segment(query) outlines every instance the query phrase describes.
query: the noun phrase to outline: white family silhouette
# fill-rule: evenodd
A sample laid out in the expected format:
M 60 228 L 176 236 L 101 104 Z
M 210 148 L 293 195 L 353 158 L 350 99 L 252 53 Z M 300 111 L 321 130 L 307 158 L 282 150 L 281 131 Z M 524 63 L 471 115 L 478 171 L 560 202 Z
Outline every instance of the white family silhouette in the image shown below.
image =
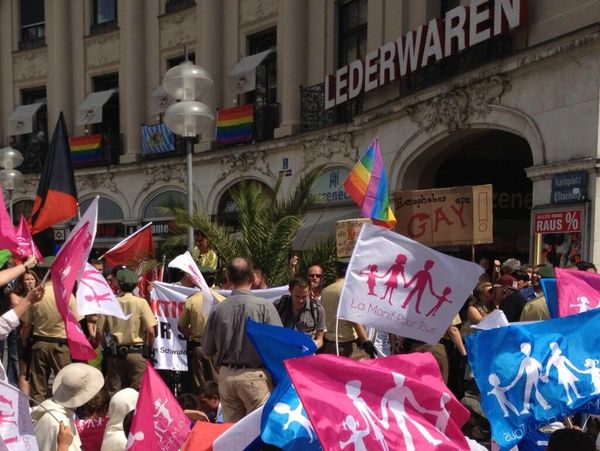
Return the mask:
M 294 423 L 298 423 L 307 433 L 309 436 L 309 443 L 312 443 L 314 439 L 314 429 L 311 423 L 303 412 L 303 406 L 300 401 L 296 407 L 293 410 L 290 405 L 282 402 L 278 402 L 273 409 L 276 413 L 283 415 L 287 415 L 287 419 L 283 426 L 283 430 L 288 430 L 289 426 Z
M 346 392 L 359 414 L 358 419 L 351 415 L 347 415 L 342 428 L 352 433 L 346 441 L 340 441 L 339 445 L 343 449 L 352 444 L 356 451 L 368 450 L 364 440 L 372 431 L 382 450 L 389 450 L 382 428 L 390 429 L 389 415 L 388 410 L 394 418 L 397 426 L 402 434 L 406 451 L 415 451 L 415 445 L 412 433 L 408 428 L 409 423 L 429 444 L 436 446 L 449 439 L 444 435 L 450 415 L 446 407 L 452 397 L 447 393 L 442 393 L 439 402 L 440 410 L 429 410 L 420 405 L 411 389 L 405 385 L 406 376 L 395 372 L 391 372 L 395 385 L 385 392 L 381 400 L 381 419 L 376 416 L 364 399 L 360 396 L 361 390 L 361 381 L 353 380 L 346 383 Z M 420 414 L 428 414 L 436 418 L 435 428 L 427 429 L 422 422 L 409 415 L 406 411 L 407 403 Z
M 574 372 L 589 375 L 594 389 L 591 395 L 600 394 L 600 369 L 596 365 L 600 362 L 595 359 L 585 359 L 584 364 L 585 370 L 580 370 L 563 354 L 557 342 L 549 343 L 550 353 L 545 366 L 537 360 L 531 356 L 532 347 L 531 343 L 525 342 L 520 345 L 521 352 L 525 356 L 521 361 L 516 375 L 508 385 L 501 387 L 501 381 L 497 374 L 493 373 L 489 374 L 488 381 L 493 388 L 486 394 L 495 396 L 505 417 L 509 417 L 509 410 L 518 416 L 529 413 L 531 407 L 530 402 L 532 392 L 535 388 L 535 397 L 538 403 L 545 411 L 552 407 L 542 395 L 538 386 L 538 382 L 548 383 L 550 379 L 550 373 L 552 369 L 556 370 L 558 384 L 562 385 L 567 399 L 567 405 L 573 404 L 574 399 L 582 398 L 576 385 L 579 379 Z M 507 399 L 506 393 L 513 389 L 523 376 L 525 376 L 525 384 L 523 398 L 523 408 L 520 412 L 517 407 Z

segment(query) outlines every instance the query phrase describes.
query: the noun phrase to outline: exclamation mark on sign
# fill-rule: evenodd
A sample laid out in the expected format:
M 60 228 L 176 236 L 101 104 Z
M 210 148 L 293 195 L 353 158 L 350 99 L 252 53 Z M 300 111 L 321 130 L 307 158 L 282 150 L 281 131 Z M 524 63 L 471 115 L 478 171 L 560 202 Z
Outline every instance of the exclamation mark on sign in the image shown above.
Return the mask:
M 488 193 L 484 191 L 478 193 L 478 213 L 477 211 L 478 216 L 477 221 L 478 219 L 478 226 L 479 232 L 484 232 L 487 230 L 489 218 L 488 217 L 488 207 L 489 203 L 488 197 Z

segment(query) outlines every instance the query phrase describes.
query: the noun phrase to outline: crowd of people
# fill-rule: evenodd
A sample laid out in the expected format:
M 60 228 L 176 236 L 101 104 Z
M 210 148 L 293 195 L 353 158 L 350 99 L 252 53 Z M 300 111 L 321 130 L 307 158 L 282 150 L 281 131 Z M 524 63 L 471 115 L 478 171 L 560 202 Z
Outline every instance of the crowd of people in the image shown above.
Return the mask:
M 349 259 L 338 259 L 335 263 L 337 279 L 325 285 L 324 262 L 311 265 L 305 273 L 297 273 L 298 257 L 291 258 L 288 293 L 273 302 L 255 295 L 252 290 L 268 288 L 268 268 L 256 268 L 248 257 L 239 256 L 224 264 L 221 288 L 232 289 L 227 301 L 214 290 L 218 261 L 203 233 L 196 233 L 197 247 L 193 254 L 216 302 L 208 315 L 204 306 L 206 294 L 201 290 L 187 299 L 178 319 L 179 332 L 187 339 L 189 371 L 182 376 L 184 391 L 177 399 L 191 421 L 230 422 L 238 421 L 265 403 L 273 388 L 271 378 L 246 333 L 246 320 L 291 328 L 309 335 L 320 353 L 337 354 L 357 360 L 402 353 L 431 352 L 438 362 L 444 381 L 456 396 L 472 413 L 464 428 L 465 435 L 487 445 L 490 440 L 490 426 L 479 404 L 479 393 L 466 359 L 465 336 L 477 332 L 473 328 L 495 309 L 502 310 L 509 322 L 550 319 L 549 311 L 539 282 L 542 277 L 553 277 L 553 267 L 546 265 L 531 266 L 510 258 L 504 261 L 481 259 L 480 264 L 485 271 L 458 315 L 453 320 L 439 343 L 430 344 L 368 328 L 336 317 Z M 67 344 L 65 326 L 57 308 L 51 280 L 40 283 L 54 259 L 47 257 L 41 265 L 32 256 L 21 263 L 0 271 L 0 282 L 8 311 L 0 319 L 0 335 L 9 351 L 6 371 L 0 366 L 0 377 L 31 397 L 34 429 L 40 450 L 124 450 L 147 360 L 152 360 L 157 320 L 147 300 L 134 294 L 140 276 L 123 264 L 105 269 L 100 261 L 92 262 L 106 277 L 127 319 L 113 316 L 78 316 L 75 296 L 71 297 L 70 308 L 98 353 L 97 359 L 89 362 L 73 362 Z M 569 425 L 578 424 L 581 428 L 560 433 L 549 441 L 548 449 L 575 449 L 552 446 L 552 441 L 584 444 L 577 449 L 595 449 L 593 438 L 580 430 L 586 421 L 587 430 L 593 430 L 594 422 L 586 418 L 569 419 Z M 195 288 L 198 282 L 189 274 L 181 272 L 176 283 Z M 574 270 L 597 271 L 592 263 L 578 262 Z

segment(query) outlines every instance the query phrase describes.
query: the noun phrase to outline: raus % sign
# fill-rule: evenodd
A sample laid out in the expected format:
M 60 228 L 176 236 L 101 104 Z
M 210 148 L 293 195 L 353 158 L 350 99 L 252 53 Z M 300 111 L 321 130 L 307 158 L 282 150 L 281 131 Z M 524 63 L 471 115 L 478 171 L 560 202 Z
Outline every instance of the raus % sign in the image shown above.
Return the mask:
M 562 233 L 581 232 L 582 214 L 582 210 L 576 209 L 578 210 L 571 210 L 551 212 L 536 213 L 534 216 L 534 233 Z

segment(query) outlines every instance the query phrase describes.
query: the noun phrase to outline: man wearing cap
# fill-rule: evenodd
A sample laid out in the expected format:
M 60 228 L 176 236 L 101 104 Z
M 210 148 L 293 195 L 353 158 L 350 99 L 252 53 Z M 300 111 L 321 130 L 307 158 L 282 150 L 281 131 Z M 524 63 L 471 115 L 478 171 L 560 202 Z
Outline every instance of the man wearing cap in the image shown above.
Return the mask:
M 236 422 L 265 403 L 270 393 L 271 385 L 269 378 L 257 353 L 246 333 L 246 320 L 250 318 L 258 322 L 281 326 L 279 315 L 272 303 L 264 299 L 253 296 L 250 290 L 253 282 L 253 270 L 251 261 L 245 257 L 237 257 L 227 264 L 227 277 L 233 287 L 230 297 L 214 306 L 208 318 L 202 338 L 202 350 L 206 357 L 214 357 L 215 366 L 219 368 L 219 391 L 225 422 Z
M 81 441 L 74 423 L 75 409 L 90 401 L 100 390 L 104 384 L 103 374 L 97 369 L 87 364 L 81 363 L 72 363 L 60 370 L 56 376 L 52 388 L 53 397 L 44 401 L 33 409 L 31 415 L 34 422 L 34 431 L 39 451 L 53 451 L 57 449 L 57 440 L 60 426 L 64 425 L 70 428 L 73 434 L 73 441 L 67 450 L 72 451 L 80 450 L 82 445 Z
M 125 315 L 131 315 L 127 320 L 111 316 L 103 316 L 99 318 L 97 325 L 97 340 L 102 341 L 108 351 L 107 364 L 106 387 L 110 396 L 124 388 L 129 387 L 139 390 L 146 363 L 145 356 L 149 356 L 152 348 L 155 336 L 154 327 L 158 324 L 155 316 L 145 299 L 133 295 L 132 292 L 135 288 L 138 280 L 138 274 L 128 269 L 122 269 L 117 272 L 117 278 L 120 289 L 120 294 L 117 298 Z M 108 334 L 110 339 L 105 338 L 104 333 Z
M 346 272 L 350 258 L 343 258 L 336 261 L 337 280 L 332 284 L 324 288 L 321 293 L 321 302 L 325 311 L 326 324 L 325 343 L 321 351 L 323 353 L 332 354 L 336 354 L 336 322 L 338 306 Z M 364 326 L 360 324 L 340 319 L 337 326 L 337 334 L 339 354 L 346 357 L 351 357 L 356 360 L 375 355 L 375 348 L 372 342 L 368 338 Z
M 193 392 L 196 393 L 204 383 L 213 379 L 212 369 L 210 363 L 202 353 L 201 342 L 211 305 L 205 305 L 205 298 L 208 302 L 209 294 L 217 302 L 222 302 L 225 298 L 210 288 L 210 293 L 205 293 L 201 290 L 187 298 L 185 305 L 178 321 L 178 328 L 182 335 L 187 338 L 188 362 L 189 371 L 192 377 Z M 200 267 L 199 269 L 209 287 L 213 285 L 216 272 L 213 268 L 207 267 Z
M 56 375 L 61 369 L 72 362 L 69 349 L 67 343 L 65 325 L 56 303 L 52 281 L 49 277 L 44 286 L 44 293 L 42 299 L 23 315 L 22 320 L 23 324 L 21 335 L 22 345 L 26 348 L 31 334 L 30 396 L 38 402 L 45 401 L 51 372 Z M 40 272 L 47 271 L 55 260 L 52 255 L 44 259 L 43 263 L 38 265 Z M 77 313 L 76 299 L 72 294 L 69 301 L 69 307 L 78 321 L 84 318 Z

